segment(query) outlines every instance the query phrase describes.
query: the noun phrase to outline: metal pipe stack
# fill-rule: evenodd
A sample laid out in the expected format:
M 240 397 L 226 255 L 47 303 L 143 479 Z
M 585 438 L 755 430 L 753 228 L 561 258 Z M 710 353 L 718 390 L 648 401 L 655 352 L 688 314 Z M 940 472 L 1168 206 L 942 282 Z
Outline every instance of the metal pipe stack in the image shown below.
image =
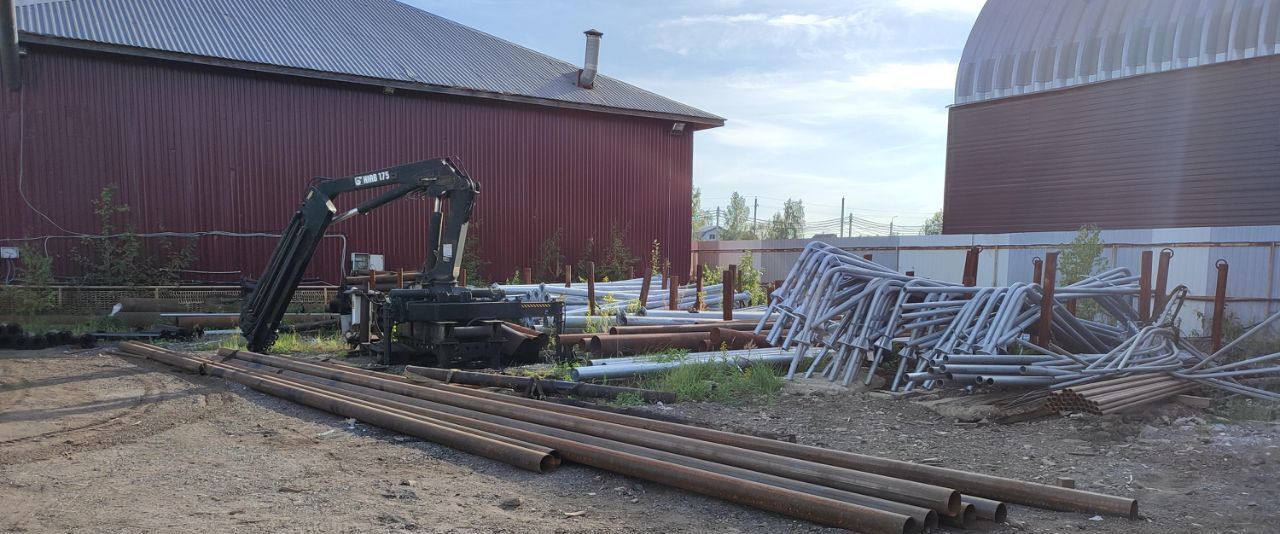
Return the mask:
M 796 351 L 787 376 L 793 378 L 805 356 L 814 356 L 803 376 L 819 375 L 847 386 L 864 375 L 868 385 L 877 367 L 895 356 L 898 362 L 891 390 L 909 390 L 919 384 L 928 389 L 946 383 L 977 384 L 979 376 L 972 368 L 949 373 L 936 370 L 948 355 L 979 355 L 992 357 L 983 375 L 983 382 L 1016 385 L 1046 384 L 1063 369 L 1046 370 L 999 359 L 1005 354 L 1030 351 L 1060 359 L 1060 352 L 1105 353 L 1129 338 L 1139 329 L 1132 303 L 1139 293 L 1138 278 L 1124 269 L 1109 270 L 1060 289 L 1054 294 L 1051 326 L 1055 342 L 1051 348 L 1032 344 L 1026 332 L 1038 323 L 1044 294 L 1038 284 L 1016 283 L 1006 287 L 971 287 L 905 275 L 822 242 L 809 243 L 771 300 L 757 330 L 775 345 Z M 1077 318 L 1066 310 L 1067 301 L 1091 299 L 1110 320 L 1103 322 Z M 766 330 L 764 322 L 775 319 Z
M 436 383 L 428 383 L 341 366 L 224 349 L 216 360 L 138 343 L 121 344 L 126 354 L 148 358 L 192 372 L 219 376 L 276 396 L 453 447 L 538 472 L 548 471 L 563 459 L 830 526 L 871 533 L 912 533 L 931 527 L 943 516 L 949 524 L 967 526 L 979 516 L 997 517 L 1005 502 L 1055 509 L 1137 518 L 1137 502 L 1130 499 L 779 441 Z

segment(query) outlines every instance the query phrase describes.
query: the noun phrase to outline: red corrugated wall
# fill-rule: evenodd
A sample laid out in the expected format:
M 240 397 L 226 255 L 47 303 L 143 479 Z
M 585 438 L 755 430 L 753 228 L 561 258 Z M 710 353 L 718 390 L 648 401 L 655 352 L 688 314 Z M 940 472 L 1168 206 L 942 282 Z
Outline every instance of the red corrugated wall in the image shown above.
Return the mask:
M 1073 230 L 1090 223 L 1105 229 L 1268 225 L 1280 223 L 1280 56 L 1267 56 L 1125 78 L 1075 87 L 952 107 L 950 111 L 946 177 L 944 233 L 990 233 Z
M 90 201 L 107 184 L 118 184 L 136 231 L 196 231 L 279 232 L 301 201 L 308 181 L 317 176 L 340 176 L 438 156 L 456 156 L 483 188 L 473 225 L 493 277 L 507 278 L 517 267 L 535 265 L 540 244 L 559 227 L 563 229 L 562 250 L 570 263 L 590 236 L 605 242 L 611 220 L 628 228 L 627 245 L 637 257 L 646 257 L 650 242 L 657 238 L 678 273 L 688 270 L 691 215 L 692 134 L 670 136 L 670 121 L 408 92 L 385 95 L 376 88 L 33 46 L 23 62 L 24 88 L 20 93 L 0 92 L 0 197 L 0 238 L 29 237 L 65 234 L 30 208 L 18 194 L 19 165 L 26 199 L 68 232 L 96 232 Z M 427 200 L 404 200 L 331 228 L 346 237 L 347 252 L 385 253 L 388 269 L 420 266 L 424 252 Z M 275 239 L 208 237 L 199 240 L 195 270 L 239 272 L 256 279 L 275 244 Z M 336 283 L 342 258 L 339 239 L 327 239 L 318 251 L 307 276 Z M 75 240 L 53 239 L 48 246 L 59 258 L 59 275 L 75 274 L 66 257 Z M 204 275 L 199 278 L 229 280 L 239 275 Z

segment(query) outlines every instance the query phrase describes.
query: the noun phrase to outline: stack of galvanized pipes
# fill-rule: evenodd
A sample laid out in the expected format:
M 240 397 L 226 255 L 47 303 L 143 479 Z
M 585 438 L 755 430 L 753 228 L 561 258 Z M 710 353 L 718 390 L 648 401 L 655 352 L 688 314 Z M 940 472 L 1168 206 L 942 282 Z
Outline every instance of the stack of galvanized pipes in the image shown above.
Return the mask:
M 667 288 L 661 276 L 653 276 L 646 287 L 644 278 L 607 282 L 559 284 L 531 284 L 495 285 L 508 295 L 542 301 L 556 299 L 565 301 L 565 328 L 571 330 L 587 328 L 589 324 L 601 325 L 618 324 L 635 324 L 626 320 L 628 312 L 632 316 L 649 317 L 635 322 L 641 324 L 678 324 L 674 321 L 655 321 L 651 319 L 666 318 L 694 321 L 698 319 L 721 320 L 722 312 L 697 314 L 692 312 L 700 305 L 707 309 L 721 308 L 725 299 L 724 285 L 718 284 L 701 287 L 701 300 L 697 284 Z M 750 297 L 748 293 L 734 293 L 732 306 L 747 302 Z M 670 309 L 674 295 L 675 309 Z M 588 302 L 594 296 L 594 307 Z M 640 298 L 646 300 L 641 306 Z
M 216 360 L 137 343 L 121 344 L 127 354 L 151 359 L 192 372 L 218 376 L 279 397 L 538 472 L 550 471 L 563 459 L 814 522 L 864 532 L 897 534 L 920 531 L 940 522 L 966 527 L 977 519 L 1004 520 L 1005 502 L 1044 508 L 1137 518 L 1136 500 L 792 443 L 429 382 L 422 382 L 340 366 L 223 349 Z
M 757 330 L 776 346 L 796 350 L 788 377 L 792 377 L 805 356 L 815 356 L 804 376 L 821 375 L 848 385 L 865 373 L 869 384 L 873 373 L 888 357 L 897 355 L 898 363 L 891 390 L 910 389 L 920 382 L 927 388 L 942 384 L 946 374 L 935 372 L 935 366 L 946 364 L 945 356 L 964 355 L 985 356 L 969 365 L 1009 364 L 998 380 L 1007 384 L 1032 384 L 1049 382 L 1038 375 L 1024 376 L 1013 360 L 999 361 L 1003 353 L 1028 351 L 1060 359 L 1059 354 L 1079 351 L 1101 353 L 1112 349 L 1137 332 L 1137 315 L 1130 301 L 1140 293 L 1138 278 L 1124 269 L 1112 269 L 1058 290 L 1052 300 L 1051 327 L 1056 345 L 1042 348 L 1024 334 L 1041 320 L 1044 294 L 1038 284 L 1015 283 L 1007 287 L 972 287 L 905 275 L 824 243 L 814 242 L 806 247 L 779 289 L 775 291 Z M 1078 318 L 1067 310 L 1067 302 L 1091 299 L 1110 320 L 1105 322 Z M 976 372 L 958 372 L 967 379 L 976 380 Z M 764 323 L 775 314 L 772 327 Z

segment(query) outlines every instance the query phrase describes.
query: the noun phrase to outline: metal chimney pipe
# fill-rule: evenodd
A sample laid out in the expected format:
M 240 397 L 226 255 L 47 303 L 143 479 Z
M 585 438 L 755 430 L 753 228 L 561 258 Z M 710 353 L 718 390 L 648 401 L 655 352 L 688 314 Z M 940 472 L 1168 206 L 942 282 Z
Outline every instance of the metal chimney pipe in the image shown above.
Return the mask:
M 584 32 L 587 37 L 584 67 L 580 70 L 578 80 L 578 85 L 583 88 L 592 89 L 597 72 L 599 56 L 600 42 L 603 33 L 595 29 L 591 29 Z
M 0 72 L 6 85 L 13 91 L 19 90 L 21 85 L 19 58 L 18 33 L 15 6 L 15 0 L 0 0 Z

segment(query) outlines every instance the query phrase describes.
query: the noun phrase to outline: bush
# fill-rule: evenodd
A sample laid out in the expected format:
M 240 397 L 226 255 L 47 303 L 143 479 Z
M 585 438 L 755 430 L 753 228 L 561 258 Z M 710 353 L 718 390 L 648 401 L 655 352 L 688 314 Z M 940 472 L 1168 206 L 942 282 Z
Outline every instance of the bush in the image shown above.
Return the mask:
M 24 246 L 20 249 L 18 273 L 22 285 L 8 285 L 3 287 L 5 300 L 12 304 L 14 313 L 21 316 L 28 317 L 51 311 L 57 307 L 57 291 L 48 287 L 55 283 L 52 271 L 52 258 L 33 248 Z
M 555 282 L 561 275 L 561 270 L 565 259 L 561 251 L 560 242 L 563 230 L 559 228 L 541 244 L 537 261 L 534 271 L 535 279 L 540 282 Z
M 597 276 L 610 280 L 623 280 L 631 278 L 632 272 L 636 259 L 625 244 L 627 229 L 619 225 L 615 221 L 610 224 L 609 242 L 605 250 L 603 264 L 597 266 Z
M 83 283 L 90 285 L 126 286 L 133 285 L 168 285 L 177 283 L 181 278 L 181 272 L 194 261 L 195 241 L 189 238 L 180 249 L 175 249 L 170 239 L 165 238 L 156 240 L 153 250 L 147 251 L 130 223 L 120 224 L 116 220 L 131 211 L 129 206 L 117 202 L 118 186 L 110 185 L 101 190 L 98 198 L 92 201 L 93 209 L 99 220 L 98 236 L 82 238 L 79 247 L 71 255 L 84 272 Z

